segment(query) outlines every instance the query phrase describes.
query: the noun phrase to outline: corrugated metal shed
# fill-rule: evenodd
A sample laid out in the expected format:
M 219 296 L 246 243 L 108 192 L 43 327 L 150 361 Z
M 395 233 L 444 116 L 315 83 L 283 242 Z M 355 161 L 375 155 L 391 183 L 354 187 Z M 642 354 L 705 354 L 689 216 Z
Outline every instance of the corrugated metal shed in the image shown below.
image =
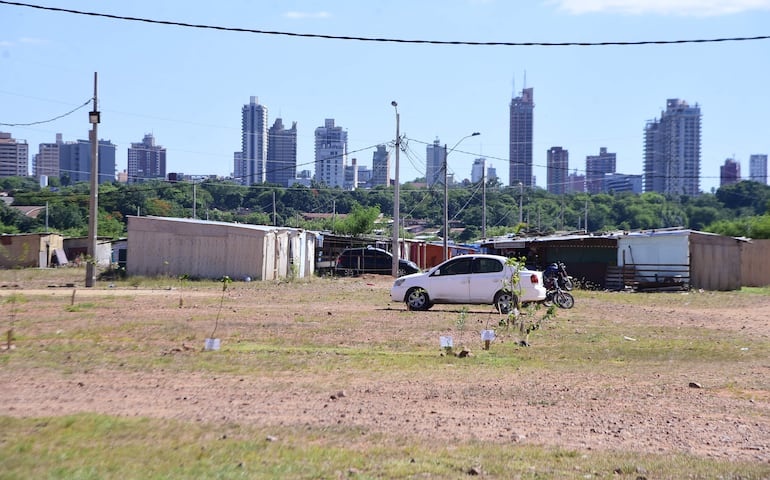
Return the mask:
M 312 275 L 314 270 L 313 254 L 315 250 L 315 235 L 304 230 L 270 226 L 251 225 L 188 219 L 160 217 L 132 217 L 128 221 L 127 274 L 132 275 L 156 276 L 161 275 L 177 276 L 186 275 L 202 278 L 220 278 L 226 275 L 236 280 L 248 277 L 255 280 L 271 280 L 293 276 L 303 277 Z

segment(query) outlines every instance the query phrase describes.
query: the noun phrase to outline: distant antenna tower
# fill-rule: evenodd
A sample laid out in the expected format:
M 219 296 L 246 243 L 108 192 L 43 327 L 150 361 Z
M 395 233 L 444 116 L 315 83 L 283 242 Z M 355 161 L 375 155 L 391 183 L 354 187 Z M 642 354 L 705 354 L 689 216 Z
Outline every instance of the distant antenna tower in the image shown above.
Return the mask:
M 527 88 L 526 83 L 526 69 L 524 72 L 523 85 L 524 83 L 523 89 L 526 89 Z

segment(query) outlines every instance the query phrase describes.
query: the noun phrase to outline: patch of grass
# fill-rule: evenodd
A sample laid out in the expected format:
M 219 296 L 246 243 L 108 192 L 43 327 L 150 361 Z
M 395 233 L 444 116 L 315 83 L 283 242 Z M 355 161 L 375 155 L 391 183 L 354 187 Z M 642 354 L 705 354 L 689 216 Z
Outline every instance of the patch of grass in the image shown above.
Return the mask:
M 770 285 L 762 287 L 742 287 L 740 291 L 742 293 L 758 295 L 770 296 Z
M 95 308 L 97 306 L 93 303 L 75 303 L 77 304 L 67 305 L 64 307 L 65 311 L 70 312 L 82 312 L 86 310 Z
M 39 478 L 62 479 L 85 478 L 115 479 L 218 478 L 306 479 L 329 478 L 465 478 L 474 471 L 486 478 L 558 479 L 591 478 L 633 479 L 642 476 L 653 478 L 768 478 L 770 466 L 761 463 L 749 464 L 697 458 L 685 455 L 643 455 L 618 452 L 596 452 L 511 444 L 510 440 L 498 443 L 480 442 L 425 443 L 392 435 L 381 435 L 354 428 L 334 428 L 314 429 L 286 426 L 279 430 L 245 427 L 234 423 L 210 424 L 193 424 L 143 418 L 125 418 L 83 414 L 56 418 L 21 419 L 0 417 L 0 458 L 4 478 Z

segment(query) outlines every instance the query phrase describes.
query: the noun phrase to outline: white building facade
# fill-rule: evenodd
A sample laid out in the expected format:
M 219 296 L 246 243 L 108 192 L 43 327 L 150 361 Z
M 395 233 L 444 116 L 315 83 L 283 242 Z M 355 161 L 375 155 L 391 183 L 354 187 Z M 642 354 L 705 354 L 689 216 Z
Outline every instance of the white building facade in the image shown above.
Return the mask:
M 767 184 L 767 170 L 768 154 L 750 154 L 749 175 L 749 180 L 765 184 Z
M 341 126 L 335 126 L 335 119 L 325 119 L 324 126 L 316 128 L 315 133 L 315 180 L 330 187 L 337 187 L 344 188 L 345 182 L 345 167 L 347 164 L 347 133 Z

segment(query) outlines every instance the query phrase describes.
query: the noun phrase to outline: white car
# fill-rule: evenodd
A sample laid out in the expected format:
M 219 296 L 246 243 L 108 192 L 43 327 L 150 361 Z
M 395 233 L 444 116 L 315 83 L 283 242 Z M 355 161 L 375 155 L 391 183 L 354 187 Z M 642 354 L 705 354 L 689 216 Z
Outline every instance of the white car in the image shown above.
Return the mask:
M 391 289 L 391 297 L 393 301 L 406 303 L 408 310 L 427 310 L 435 304 L 493 304 L 500 313 L 507 314 L 516 303 L 542 302 L 546 297 L 546 290 L 543 283 L 542 272 L 523 269 L 519 271 L 519 285 L 510 285 L 517 267 L 506 264 L 508 257 L 486 254 L 469 254 L 451 258 L 425 272 L 408 275 L 398 278 Z

